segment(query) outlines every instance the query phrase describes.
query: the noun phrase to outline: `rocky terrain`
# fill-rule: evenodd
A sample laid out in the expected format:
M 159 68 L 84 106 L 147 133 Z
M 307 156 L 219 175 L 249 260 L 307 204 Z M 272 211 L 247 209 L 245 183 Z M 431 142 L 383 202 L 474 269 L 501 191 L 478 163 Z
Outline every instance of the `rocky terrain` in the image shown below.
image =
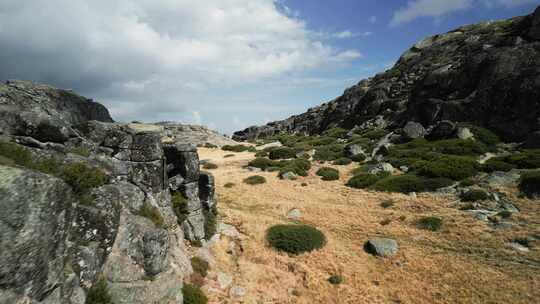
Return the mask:
M 2 210 L 0 217 L 0 303 L 183 303 L 183 282 L 192 273 L 190 241 L 200 247 L 214 235 L 216 227 L 216 206 L 213 175 L 199 170 L 199 161 L 195 146 L 179 139 L 162 142 L 166 135 L 163 127 L 156 125 L 114 123 L 106 109 L 101 105 L 68 91 L 21 81 L 10 81 L 0 86 L 0 193 Z
M 361 126 L 374 125 L 392 130 L 404 127 L 407 122 L 412 121 L 419 123 L 426 129 L 431 129 L 441 121 L 467 122 L 488 128 L 508 141 L 519 142 L 526 141 L 530 147 L 540 147 L 540 7 L 532 15 L 505 20 L 464 26 L 447 33 L 427 38 L 417 43 L 403 54 L 393 68 L 385 72 L 361 81 L 356 85 L 346 90 L 343 95 L 318 107 L 311 108 L 305 113 L 259 127 L 252 127 L 234 133 L 233 140 L 250 140 L 266 137 L 282 132 L 299 133 L 313 135 L 335 127 L 350 129 Z
M 165 141 L 178 141 L 191 143 L 197 146 L 216 147 L 221 147 L 227 145 L 234 145 L 238 143 L 230 138 L 215 131 L 199 125 L 191 125 L 172 122 L 160 122 L 155 124 L 164 127 L 166 137 Z

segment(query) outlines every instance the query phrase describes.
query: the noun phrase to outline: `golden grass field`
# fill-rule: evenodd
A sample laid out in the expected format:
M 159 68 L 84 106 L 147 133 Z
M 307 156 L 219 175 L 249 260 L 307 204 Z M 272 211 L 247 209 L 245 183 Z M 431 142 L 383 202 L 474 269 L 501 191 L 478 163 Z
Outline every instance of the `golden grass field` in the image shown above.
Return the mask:
M 254 158 L 253 153 L 235 153 L 235 157 L 223 158 L 231 152 L 201 148 L 199 154 L 201 159 L 208 159 L 220 167 L 211 171 L 215 176 L 220 216 L 222 221 L 236 226 L 243 236 L 237 247 L 244 250 L 236 256 L 227 253 L 230 242 L 224 240 L 217 243 L 213 250 L 215 261 L 205 288 L 211 303 L 459 303 L 540 303 L 540 250 L 537 242 L 529 252 L 519 252 L 506 245 L 511 239 L 533 235 L 540 236 L 540 202 L 517 198 L 511 190 L 507 190 L 512 199 L 522 211 L 509 220 L 516 226 L 508 230 L 495 229 L 487 223 L 475 219 L 469 214 L 450 206 L 456 201 L 431 194 L 419 194 L 416 200 L 406 195 L 371 192 L 347 188 L 344 184 L 350 177 L 349 171 L 355 166 L 333 166 L 340 170 L 342 180 L 326 182 L 313 173 L 322 165 L 315 164 L 307 177 L 292 181 L 279 180 L 276 172 L 253 173 L 243 168 L 249 160 Z M 327 245 L 321 250 L 296 256 L 278 252 L 268 247 L 264 238 L 266 229 L 275 224 L 292 222 L 286 218 L 286 213 L 293 208 L 301 209 L 303 216 L 299 222 L 310 224 L 323 231 L 327 238 Z M 365 253 L 362 248 L 367 239 L 374 236 L 386 236 L 396 239 L 399 245 L 399 252 L 391 258 L 378 258 Z M 246 294 L 242 299 L 232 297 L 225 291 L 217 291 L 213 279 L 218 271 L 235 275 L 234 284 L 246 288 Z M 432 215 L 440 217 L 444 220 L 443 228 L 436 232 L 419 229 L 413 224 L 419 217 Z M 256 174 L 266 177 L 267 184 L 251 186 L 243 183 L 242 179 Z M 332 285 L 326 280 L 333 274 L 343 275 L 344 280 L 341 285 Z M 379 205 L 384 199 L 393 199 L 396 204 L 386 210 Z M 236 186 L 225 189 L 224 184 L 232 182 Z M 391 222 L 383 226 L 385 220 Z

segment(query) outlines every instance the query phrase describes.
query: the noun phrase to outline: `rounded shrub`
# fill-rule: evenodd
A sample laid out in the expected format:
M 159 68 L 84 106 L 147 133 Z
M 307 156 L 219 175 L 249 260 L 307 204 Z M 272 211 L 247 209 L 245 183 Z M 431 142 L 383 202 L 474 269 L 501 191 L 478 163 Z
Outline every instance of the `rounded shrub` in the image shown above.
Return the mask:
M 85 304 L 113 304 L 113 302 L 109 292 L 106 280 L 102 276 L 88 291 L 86 300 Z
M 299 254 L 305 252 L 309 252 L 313 250 L 322 248 L 326 244 L 326 239 L 323 233 L 314 227 L 306 225 L 277 225 L 267 229 L 266 238 L 270 245 L 278 250 L 293 254 Z
M 427 230 L 433 231 L 437 231 L 441 228 L 443 223 L 441 218 L 435 217 L 426 217 L 419 219 L 417 222 L 417 226 L 422 229 Z
M 296 154 L 295 152 L 292 148 L 286 147 L 281 147 L 274 149 L 269 152 L 269 158 L 273 160 L 281 159 L 285 159 L 296 158 Z
M 74 192 L 78 194 L 82 194 L 87 193 L 90 189 L 98 187 L 104 185 L 108 180 L 107 175 L 101 170 L 97 168 L 91 167 L 83 163 L 75 163 L 66 165 L 62 170 L 61 178 L 68 184 L 73 188 Z
M 235 183 L 229 182 L 225 184 L 224 187 L 227 188 L 233 188 L 235 185 Z
M 209 267 L 209 263 L 205 260 L 199 257 L 192 257 L 190 261 L 194 272 L 199 273 L 202 277 L 206 277 L 208 272 Z
M 219 166 L 213 163 L 206 163 L 203 165 L 203 169 L 210 170 L 219 168 L 217 167 Z
M 488 193 L 483 190 L 473 189 L 464 193 L 460 196 L 461 200 L 465 202 L 474 202 L 478 201 L 487 200 L 489 197 Z
M 437 190 L 437 189 L 449 186 L 453 184 L 452 180 L 444 178 L 426 178 L 413 175 L 406 174 L 406 175 L 395 176 L 391 176 L 378 181 L 369 188 L 377 191 L 394 192 L 406 193 L 417 192 L 425 192 Z
M 463 180 L 459 183 L 459 186 L 464 187 L 468 187 L 473 186 L 476 182 L 471 178 L 467 178 Z
M 279 164 L 275 161 L 265 158 L 259 157 L 252 160 L 248 163 L 248 166 L 258 168 L 262 170 L 266 170 L 269 167 L 277 166 Z
M 364 154 L 357 154 L 353 156 L 350 156 L 350 159 L 355 162 L 361 162 L 365 161 L 366 157 Z
M 328 282 L 333 285 L 338 285 L 342 283 L 343 281 L 343 277 L 339 275 L 333 275 L 328 278 Z
M 477 163 L 472 159 L 464 157 L 452 156 L 444 156 L 432 161 L 424 162 L 418 169 L 418 174 L 428 177 L 434 177 L 449 178 L 455 180 L 461 180 L 473 176 L 477 173 Z
M 256 175 L 252 176 L 251 176 L 243 180 L 244 183 L 251 185 L 255 185 L 262 184 L 266 183 L 266 179 L 262 176 Z
M 259 152 L 255 153 L 255 157 L 266 157 L 270 154 L 266 151 L 262 150 L 263 151 L 257 151 Z
M 348 158 L 343 157 L 338 159 L 333 162 L 334 165 L 348 165 L 352 163 L 352 160 Z
M 535 150 L 524 150 L 519 153 L 508 156 L 503 158 L 503 161 L 516 165 L 520 169 L 535 169 L 540 168 L 540 149 Z
M 373 185 L 378 182 L 381 178 L 379 176 L 372 174 L 359 174 L 354 176 L 345 184 L 349 187 L 359 189 L 363 189 Z
M 321 176 L 322 180 L 327 181 L 331 181 L 340 179 L 339 178 L 339 171 L 333 168 L 327 167 L 323 167 L 318 170 L 317 170 L 316 174 L 319 176 Z
M 540 197 L 540 171 L 536 171 L 532 172 L 524 173 L 521 177 L 519 181 L 519 185 L 518 186 L 520 191 L 528 197 L 531 198 L 536 198 Z
M 199 288 L 191 284 L 185 283 L 182 288 L 183 298 L 183 303 L 186 304 L 206 304 L 208 301 L 207 297 L 204 294 Z
M 516 166 L 512 164 L 496 159 L 491 159 L 487 161 L 482 165 L 481 166 L 481 171 L 489 173 L 497 171 L 501 171 L 506 172 L 516 168 Z

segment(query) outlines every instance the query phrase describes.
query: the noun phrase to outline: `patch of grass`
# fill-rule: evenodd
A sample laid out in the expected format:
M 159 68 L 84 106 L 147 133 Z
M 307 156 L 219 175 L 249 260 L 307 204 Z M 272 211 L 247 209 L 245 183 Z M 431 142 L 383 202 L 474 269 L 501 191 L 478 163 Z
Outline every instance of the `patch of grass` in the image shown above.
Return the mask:
M 418 227 L 425 230 L 436 231 L 440 230 L 442 226 L 443 222 L 441 218 L 435 217 L 425 217 L 420 219 L 416 222 L 416 223 Z
M 229 182 L 225 184 L 224 187 L 227 188 L 233 188 L 235 185 L 235 183 Z
M 373 140 L 377 140 L 382 138 L 390 133 L 390 132 L 383 129 L 371 129 L 360 134 L 362 137 L 367 138 Z
M 217 169 L 218 167 L 219 166 L 213 163 L 206 163 L 203 165 L 203 169 L 210 170 Z
M 154 224 L 155 226 L 160 228 L 164 228 L 164 220 L 158 208 L 151 205 L 147 202 L 144 202 L 142 207 L 141 208 L 136 214 L 143 217 L 150 219 Z
M 76 154 L 83 157 L 89 157 L 90 155 L 90 151 L 87 149 L 83 147 L 77 147 L 68 150 L 68 153 Z
M 209 267 L 209 263 L 205 260 L 199 257 L 192 257 L 190 260 L 193 271 L 199 274 L 203 277 L 206 277 L 208 272 Z
M 346 184 L 349 187 L 359 189 L 364 189 L 369 187 L 381 180 L 381 177 L 377 175 L 362 173 L 364 174 L 359 174 L 352 177 Z
M 292 148 L 284 147 L 280 147 L 275 149 L 274 149 L 269 152 L 269 158 L 272 160 L 283 159 L 287 159 L 296 158 L 296 153 Z
M 417 192 L 423 192 L 434 191 L 440 188 L 449 186 L 454 183 L 452 180 L 444 178 L 426 178 L 408 174 L 404 175 L 396 176 L 391 176 L 380 180 L 373 184 L 370 188 L 377 191 L 392 192 L 406 193 Z
M 204 223 L 205 239 L 208 240 L 213 236 L 216 234 L 217 228 L 217 217 L 218 213 L 216 208 L 215 207 L 210 210 L 203 210 L 204 218 L 205 219 Z
M 177 221 L 179 225 L 180 224 L 186 220 L 188 213 L 188 203 L 187 198 L 183 197 L 185 196 L 179 192 L 173 192 L 171 198 L 172 209 L 177 217 Z
M 465 202 L 474 202 L 479 201 L 486 200 L 490 197 L 486 191 L 477 189 L 472 189 L 460 195 L 461 200 Z
M 395 205 L 395 204 L 394 200 L 390 199 L 385 199 L 387 200 L 382 201 L 380 204 L 381 207 L 387 209 L 385 208 L 389 208 Z
M 455 180 L 461 180 L 473 176 L 477 173 L 477 163 L 473 160 L 467 157 L 451 156 L 442 156 L 431 162 L 424 162 L 417 170 L 418 174 L 423 176 L 437 178 L 447 178 Z
M 540 169 L 539 171 L 529 172 L 523 174 L 520 179 L 518 186 L 520 191 L 525 195 L 530 198 L 540 197 Z
M 323 134 L 323 135 L 336 138 L 346 138 L 349 131 L 342 128 L 337 127 L 325 131 Z
M 88 291 L 85 303 L 88 304 L 113 304 L 113 302 L 109 292 L 106 280 L 101 276 L 98 280 Z
M 319 176 L 321 176 L 322 180 L 327 181 L 331 181 L 340 179 L 339 178 L 339 171 L 333 168 L 327 167 L 323 167 L 318 170 L 317 170 L 316 174 Z
M 306 225 L 276 225 L 267 230 L 266 237 L 267 240 L 270 245 L 278 250 L 293 254 L 298 254 L 322 248 L 326 244 L 326 239 L 323 233 L 314 227 Z
M 333 162 L 334 165 L 348 165 L 352 163 L 352 160 L 348 158 L 343 157 L 338 159 Z
M 518 153 L 503 157 L 494 158 L 494 160 L 498 160 L 512 164 L 516 166 L 520 169 L 535 169 L 540 168 L 540 149 L 535 150 L 525 150 Z
M 251 152 L 255 152 L 254 150 L 255 148 L 251 146 L 239 145 L 226 145 L 221 148 L 223 151 L 240 152 L 244 152 L 248 151 Z
M 61 178 L 68 184 L 72 187 L 75 193 L 80 195 L 89 192 L 90 189 L 98 187 L 104 185 L 108 181 L 108 177 L 102 170 L 97 168 L 91 167 L 83 163 L 73 163 L 64 166 L 61 173 Z
M 343 281 L 343 277 L 340 275 L 333 275 L 328 278 L 328 282 L 333 285 L 338 285 L 342 283 Z
M 20 166 L 27 167 L 32 164 L 32 154 L 26 149 L 14 143 L 0 142 L 0 156 L 10 160 L 15 164 Z M 11 161 L 3 160 L 6 164 Z
M 480 166 L 481 171 L 489 173 L 497 171 L 507 172 L 511 170 L 516 168 L 516 166 L 512 164 L 496 159 L 490 159 Z
M 340 158 L 343 157 L 343 151 L 344 145 L 338 144 L 334 144 L 332 145 L 328 145 L 316 147 L 314 156 L 312 157 L 316 160 L 323 161 L 332 161 Z
M 186 304 L 205 304 L 209 301 L 208 300 L 204 293 L 202 292 L 200 288 L 194 285 L 186 283 L 185 282 L 182 288 L 183 298 L 183 303 Z
M 251 185 L 255 185 L 262 184 L 266 183 L 266 179 L 262 176 L 256 175 L 252 176 L 251 176 L 243 180 L 244 183 Z

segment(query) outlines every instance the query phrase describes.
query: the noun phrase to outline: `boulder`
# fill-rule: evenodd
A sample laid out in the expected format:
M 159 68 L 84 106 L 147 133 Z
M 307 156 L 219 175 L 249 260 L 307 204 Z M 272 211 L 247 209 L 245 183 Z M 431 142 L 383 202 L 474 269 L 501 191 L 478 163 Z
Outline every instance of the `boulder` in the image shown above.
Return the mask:
M 432 140 L 438 140 L 447 139 L 451 138 L 455 136 L 456 129 L 456 125 L 453 122 L 449 121 L 441 121 L 432 129 L 426 137 L 427 139 Z
M 358 155 L 362 155 L 366 156 L 366 154 L 364 150 L 361 145 L 355 144 L 351 145 L 347 145 L 344 149 L 344 151 L 345 157 L 349 157 L 347 158 L 353 157 Z
M 297 179 L 297 175 L 293 172 L 286 172 L 282 174 L 281 173 L 281 178 L 285 180 L 295 180 Z
M 393 173 L 395 169 L 394 168 L 390 163 L 388 163 L 382 162 L 384 163 L 380 163 L 366 166 L 367 170 L 368 173 L 373 174 L 377 174 L 383 172 Z
M 470 139 L 474 139 L 474 135 L 469 128 L 463 127 L 458 127 L 457 130 L 456 134 L 457 138 L 465 140 Z
M 398 245 L 396 241 L 392 239 L 386 238 L 374 238 L 367 241 L 365 245 L 365 250 L 369 253 L 377 256 L 384 257 L 388 257 L 392 256 L 396 254 L 398 250 Z
M 408 138 L 410 139 L 423 138 L 426 133 L 426 131 L 422 124 L 416 122 L 410 121 L 404 126 L 403 130 L 403 134 Z

